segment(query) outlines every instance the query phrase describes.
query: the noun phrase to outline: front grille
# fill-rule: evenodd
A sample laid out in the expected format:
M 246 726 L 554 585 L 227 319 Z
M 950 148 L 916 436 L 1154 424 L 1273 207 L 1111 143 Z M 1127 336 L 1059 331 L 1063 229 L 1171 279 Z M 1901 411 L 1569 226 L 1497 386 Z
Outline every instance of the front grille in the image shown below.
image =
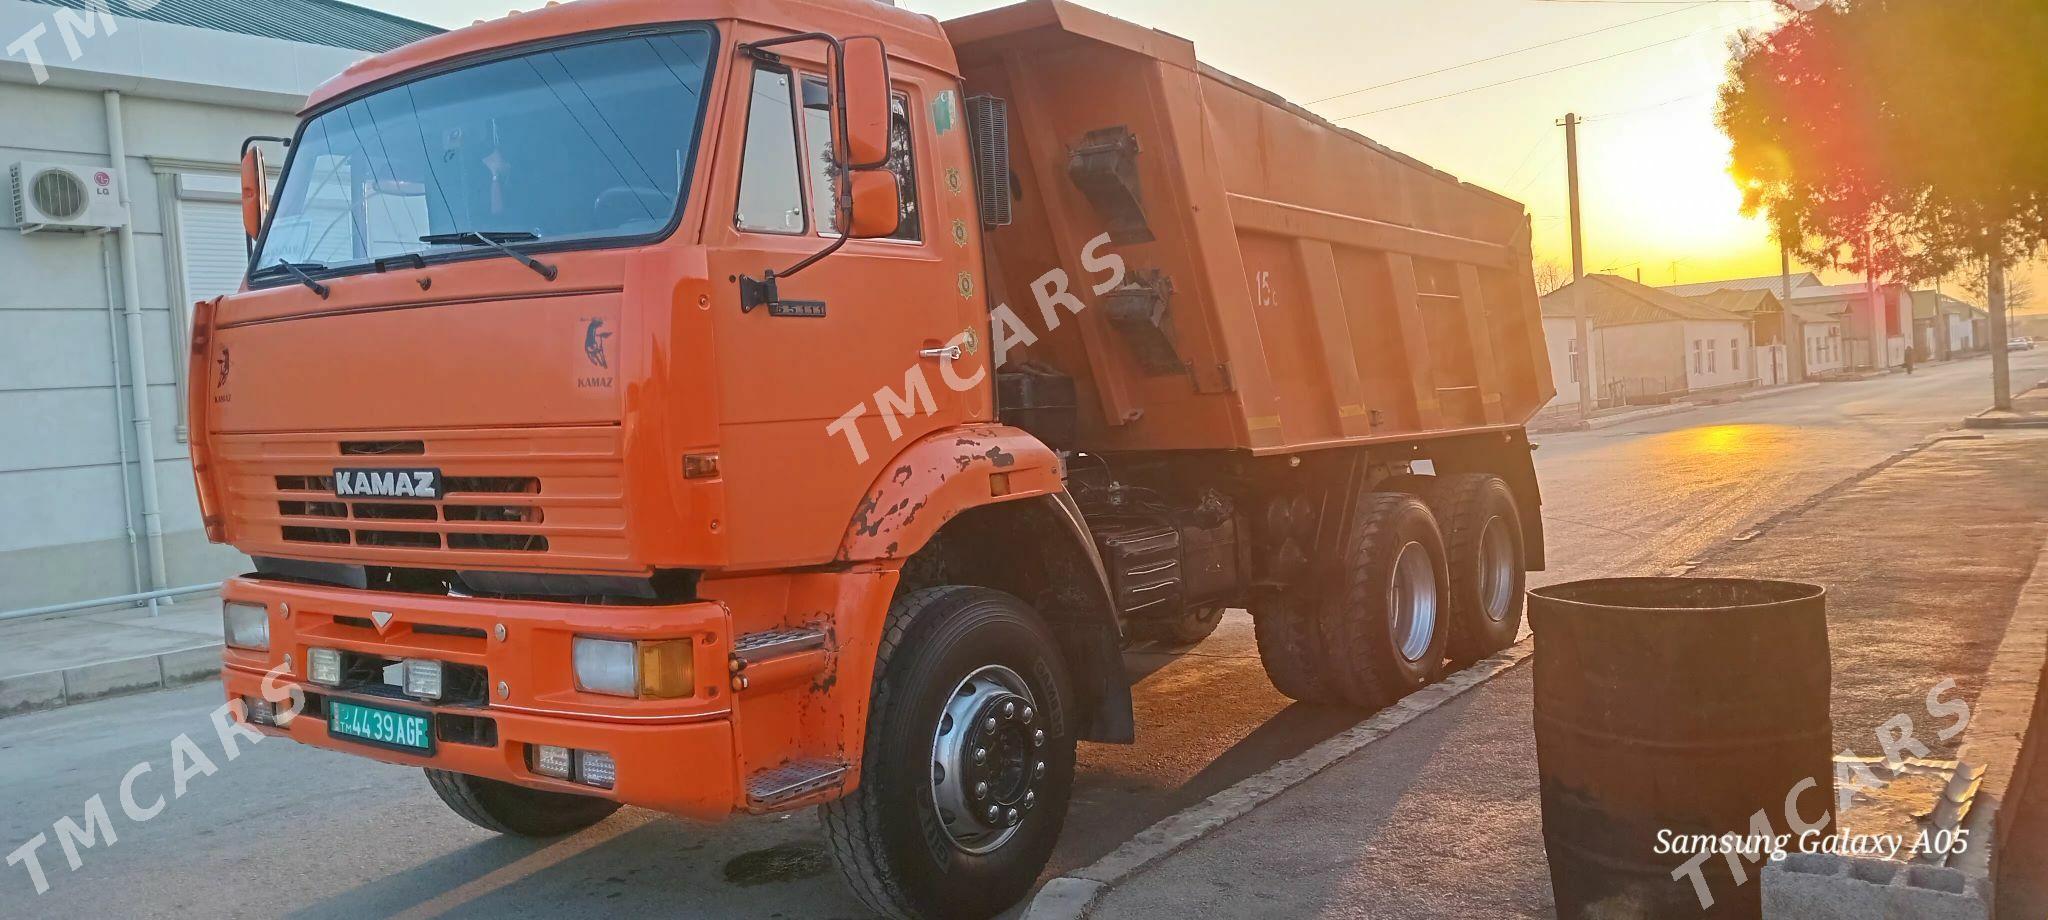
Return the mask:
M 534 429 L 483 429 L 441 432 L 389 431 L 356 434 L 222 435 L 216 439 L 216 472 L 226 492 L 224 509 L 234 543 L 246 552 L 276 557 L 448 571 L 547 568 L 554 571 L 608 571 L 638 568 L 628 535 L 623 434 L 615 425 Z M 439 469 L 444 493 L 438 500 L 336 495 L 334 470 L 375 468 Z
M 549 539 L 541 533 L 444 531 L 440 528 L 394 529 L 394 522 L 426 524 L 542 524 L 545 520 L 544 510 L 534 505 L 493 504 L 479 505 L 451 502 L 411 502 L 318 500 L 309 498 L 279 500 L 277 510 L 284 519 L 320 519 L 321 526 L 284 525 L 281 535 L 286 542 L 410 549 L 474 550 L 525 553 L 548 552 Z M 533 477 L 446 477 L 446 499 L 459 499 L 465 495 L 540 495 L 540 481 Z M 312 493 L 333 488 L 333 476 L 281 475 L 273 478 L 279 493 Z

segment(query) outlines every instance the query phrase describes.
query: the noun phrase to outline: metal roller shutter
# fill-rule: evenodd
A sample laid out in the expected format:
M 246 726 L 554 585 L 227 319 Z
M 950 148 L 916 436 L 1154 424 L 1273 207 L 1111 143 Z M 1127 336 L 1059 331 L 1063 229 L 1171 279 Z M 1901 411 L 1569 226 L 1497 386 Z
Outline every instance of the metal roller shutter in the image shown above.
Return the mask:
M 241 288 L 248 260 L 239 204 L 208 201 L 183 200 L 178 203 L 179 237 L 185 305 L 235 292 Z

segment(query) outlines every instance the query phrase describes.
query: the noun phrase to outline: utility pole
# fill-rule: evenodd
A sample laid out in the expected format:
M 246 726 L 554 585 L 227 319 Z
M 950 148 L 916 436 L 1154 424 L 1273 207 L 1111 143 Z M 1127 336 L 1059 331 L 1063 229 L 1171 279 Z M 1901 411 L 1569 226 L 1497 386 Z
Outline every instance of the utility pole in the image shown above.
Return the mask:
M 1573 279 L 1573 294 L 1572 301 L 1575 320 L 1575 333 L 1580 344 L 1580 365 L 1578 372 L 1580 418 L 1585 421 L 1593 412 L 1592 352 L 1591 327 L 1583 282 L 1585 278 L 1576 128 L 1582 122 L 1575 113 L 1568 113 L 1560 123 L 1565 128 Z

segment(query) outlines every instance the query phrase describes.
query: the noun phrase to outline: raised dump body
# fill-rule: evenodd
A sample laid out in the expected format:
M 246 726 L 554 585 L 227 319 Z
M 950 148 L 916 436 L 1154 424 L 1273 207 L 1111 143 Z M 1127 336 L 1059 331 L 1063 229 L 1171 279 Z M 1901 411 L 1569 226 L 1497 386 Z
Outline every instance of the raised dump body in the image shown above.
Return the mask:
M 947 22 L 968 92 L 1007 99 L 1017 191 L 1012 224 L 991 232 L 991 285 L 1035 325 L 1033 281 L 1050 267 L 1067 265 L 1106 229 L 1129 270 L 1125 287 L 1089 301 L 1092 309 L 1024 351 L 1031 361 L 1075 377 L 1079 395 L 1077 448 L 1097 450 L 1248 448 L 1260 454 L 1339 444 L 1396 441 L 1521 425 L 1554 395 L 1531 272 L 1528 219 L 1522 205 L 1458 180 L 1197 61 L 1191 42 L 1056 0 L 1036 0 Z

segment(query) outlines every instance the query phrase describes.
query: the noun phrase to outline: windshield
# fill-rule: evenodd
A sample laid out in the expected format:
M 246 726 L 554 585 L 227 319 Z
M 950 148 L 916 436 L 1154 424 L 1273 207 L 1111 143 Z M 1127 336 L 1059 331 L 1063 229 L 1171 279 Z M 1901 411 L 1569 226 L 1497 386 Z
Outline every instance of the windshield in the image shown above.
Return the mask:
M 382 259 L 489 247 L 466 233 L 538 245 L 646 236 L 669 227 L 685 196 L 712 45 L 707 31 L 680 31 L 588 42 L 475 65 L 378 92 L 320 114 L 304 127 L 278 195 L 276 213 L 255 263 L 256 274 L 282 275 L 281 261 L 312 271 L 360 266 Z

